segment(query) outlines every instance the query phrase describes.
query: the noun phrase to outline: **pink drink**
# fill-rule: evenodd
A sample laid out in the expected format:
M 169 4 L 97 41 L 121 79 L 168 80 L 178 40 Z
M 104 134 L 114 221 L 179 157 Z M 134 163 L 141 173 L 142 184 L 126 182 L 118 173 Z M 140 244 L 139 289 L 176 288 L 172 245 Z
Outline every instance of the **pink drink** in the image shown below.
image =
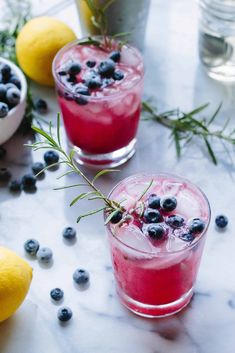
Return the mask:
M 78 45 L 78 42 L 73 42 L 62 49 L 57 55 L 54 61 L 53 69 L 58 95 L 58 99 L 62 114 L 67 135 L 70 142 L 76 149 L 78 162 L 88 164 L 103 166 L 112 166 L 122 164 L 134 154 L 134 149 L 141 108 L 141 96 L 143 88 L 143 61 L 140 53 L 135 48 L 125 45 L 120 52 L 120 60 L 115 62 L 115 68 L 113 73 L 104 76 L 99 72 L 101 63 L 107 61 L 113 51 L 117 51 L 117 44 L 114 43 L 111 49 L 101 49 L 93 45 Z M 81 67 L 81 71 L 70 80 L 70 76 L 62 72 L 72 63 L 79 63 Z M 88 87 L 88 92 L 84 91 L 85 94 L 80 94 L 80 88 L 85 86 Z M 86 64 L 94 60 L 95 65 L 90 67 Z M 96 80 L 96 84 L 90 84 L 92 77 Z M 122 75 L 115 76 L 117 72 Z
M 210 220 L 210 209 L 208 201 L 202 191 L 188 181 L 175 176 L 164 174 L 154 175 L 140 174 L 127 178 L 118 184 L 111 193 L 110 197 L 119 202 L 132 214 L 132 218 L 128 223 L 108 224 L 108 232 L 117 291 L 122 303 L 133 312 L 146 317 L 157 317 L 169 315 L 179 311 L 188 304 L 193 294 L 193 290 L 205 241 L 205 236 Z M 146 218 L 137 216 L 140 209 L 144 209 L 151 214 L 152 210 L 148 205 L 148 199 L 151 194 L 157 195 L 163 200 L 169 196 L 177 198 L 177 207 L 172 211 L 165 211 L 158 207 L 158 211 L 162 216 L 156 224 L 147 223 Z M 159 239 L 148 235 L 153 226 L 162 228 L 165 232 Z M 150 180 L 154 180 L 152 185 L 143 198 L 142 203 L 137 201 L 139 197 L 149 184 Z M 204 229 L 196 233 L 197 222 L 192 219 L 199 218 Z M 173 227 L 170 221 L 179 219 L 183 222 L 179 228 Z M 137 205 L 137 213 L 132 211 Z M 177 214 L 177 217 L 170 217 Z

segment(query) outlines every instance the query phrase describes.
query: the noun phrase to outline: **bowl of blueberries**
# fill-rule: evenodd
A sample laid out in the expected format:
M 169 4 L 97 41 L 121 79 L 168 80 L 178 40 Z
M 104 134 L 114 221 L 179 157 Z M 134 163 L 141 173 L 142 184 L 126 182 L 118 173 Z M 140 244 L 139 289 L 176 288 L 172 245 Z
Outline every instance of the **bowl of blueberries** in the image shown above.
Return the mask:
M 24 116 L 26 106 L 27 84 L 25 77 L 21 70 L 12 62 L 4 58 L 0 57 L 0 145 L 7 141 L 16 131 L 20 124 Z

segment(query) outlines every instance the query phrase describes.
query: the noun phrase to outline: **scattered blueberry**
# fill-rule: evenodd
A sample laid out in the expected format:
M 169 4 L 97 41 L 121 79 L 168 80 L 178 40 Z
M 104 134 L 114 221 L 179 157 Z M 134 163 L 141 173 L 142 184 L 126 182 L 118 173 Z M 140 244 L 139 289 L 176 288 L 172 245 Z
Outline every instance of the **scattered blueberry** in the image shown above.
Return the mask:
M 56 151 L 50 150 L 44 153 L 44 160 L 47 166 L 49 166 L 58 162 L 59 160 L 59 155 Z
M 8 105 L 6 103 L 0 102 L 0 118 L 5 118 L 7 115 L 9 111 Z
M 73 314 L 72 313 L 71 309 L 68 307 L 63 307 L 59 309 L 57 315 L 58 319 L 62 322 L 66 322 L 70 320 L 71 319 Z
M 163 210 L 167 212 L 170 212 L 174 210 L 177 206 L 177 201 L 175 197 L 167 196 L 169 197 L 165 197 L 161 199 L 160 204 L 160 205 L 162 209 Z
M 82 84 L 79 84 L 75 86 L 74 91 L 77 95 L 78 94 L 89 96 L 90 94 L 88 87 Z
M 195 238 L 195 236 L 191 233 L 185 233 L 183 234 L 182 234 L 178 237 L 182 240 L 188 242 L 192 242 Z
M 4 182 L 4 183 L 9 181 L 11 177 L 11 172 L 6 168 L 2 167 L 1 169 L 0 167 L 0 182 Z
M 50 293 L 51 298 L 56 301 L 60 301 L 64 296 L 64 294 L 63 290 L 62 290 L 59 288 L 55 288 L 51 290 Z
M 178 215 L 171 215 L 166 218 L 166 223 L 173 228 L 179 228 L 183 226 L 184 222 L 184 218 Z
M 87 67 L 91 68 L 95 67 L 96 63 L 96 61 L 92 60 L 88 60 L 86 63 Z
M 228 222 L 228 218 L 224 215 L 219 215 L 215 218 L 215 222 L 218 228 L 225 228 L 227 226 Z
M 149 208 L 145 210 L 144 215 L 144 221 L 147 223 L 158 223 L 162 221 L 162 217 L 160 212 L 159 211 L 154 209 Z
M 160 207 L 160 197 L 159 197 L 155 194 L 151 194 L 148 199 L 148 206 L 153 209 L 159 209 Z
M 34 191 L 36 188 L 36 177 L 32 174 L 27 174 L 23 176 L 21 182 L 22 182 L 22 186 L 23 190 L 28 191 Z
M 157 224 L 151 224 L 153 225 L 149 225 L 147 229 L 148 235 L 153 239 L 159 240 L 162 239 L 165 233 L 164 229 L 161 225 Z
M 45 165 L 41 162 L 35 162 L 35 164 L 34 162 L 32 166 L 32 170 L 34 174 L 35 175 L 36 175 L 42 171 L 44 169 Z
M 35 103 L 35 107 L 36 111 L 40 114 L 46 114 L 48 110 L 47 102 L 44 100 L 40 98 L 38 99 L 37 99 Z
M 11 180 L 8 186 L 8 187 L 11 192 L 20 192 L 22 189 L 22 185 L 21 181 L 15 180 Z
M 5 84 L 0 84 L 0 101 L 4 100 L 6 96 L 6 93 L 7 89 Z
M 11 73 L 11 67 L 9 65 L 5 64 L 4 63 L 1 67 L 0 71 L 1 71 L 2 76 L 5 80 L 9 80 Z
M 74 273 L 73 274 L 73 278 L 74 282 L 80 285 L 83 285 L 88 283 L 89 281 L 89 275 L 88 271 L 87 271 L 83 269 L 76 269 Z
M 43 247 L 39 249 L 37 253 L 37 258 L 40 262 L 44 263 L 48 263 L 52 260 L 53 254 L 51 249 L 47 247 Z
M 75 239 L 76 235 L 76 230 L 74 228 L 70 227 L 66 227 L 63 232 L 63 237 L 67 240 L 71 240 Z
M 11 75 L 9 79 L 9 83 L 13 83 L 20 91 L 21 88 L 21 82 L 19 78 L 15 75 Z
M 110 220 L 110 221 L 112 224 L 116 224 L 120 222 L 122 218 L 123 214 L 122 212 L 117 210 L 115 214 L 114 212 L 114 214 Z
M 119 81 L 123 79 L 124 77 L 124 73 L 122 71 L 118 70 L 114 72 L 112 77 L 113 77 L 114 80 Z
M 6 93 L 6 99 L 8 104 L 12 107 L 14 107 L 20 102 L 21 94 L 18 88 L 9 88 Z
M 0 147 L 0 159 L 2 159 L 6 156 L 6 152 L 7 153 L 5 148 L 1 146 Z
M 113 74 L 115 69 L 115 64 L 113 60 L 105 60 L 107 61 L 102 61 L 99 65 L 98 70 L 101 76 L 109 78 L 110 76 L 111 78 Z
M 79 74 L 81 70 L 81 65 L 79 63 L 75 63 L 75 62 L 71 64 L 68 68 L 68 74 L 73 76 Z
M 113 53 L 112 51 L 109 57 L 109 58 L 115 62 L 119 62 L 121 57 L 120 51 L 113 51 Z
M 202 232 L 204 230 L 205 226 L 204 220 L 203 222 L 200 218 L 194 218 L 191 222 L 189 226 L 189 233 L 193 234 L 197 234 Z
M 36 254 L 38 251 L 40 246 L 39 242 L 35 239 L 31 239 L 27 240 L 24 244 L 24 248 L 27 253 L 31 255 L 36 255 Z
M 88 104 L 88 100 L 82 96 L 77 96 L 79 97 L 74 97 L 75 102 L 79 105 L 84 105 Z

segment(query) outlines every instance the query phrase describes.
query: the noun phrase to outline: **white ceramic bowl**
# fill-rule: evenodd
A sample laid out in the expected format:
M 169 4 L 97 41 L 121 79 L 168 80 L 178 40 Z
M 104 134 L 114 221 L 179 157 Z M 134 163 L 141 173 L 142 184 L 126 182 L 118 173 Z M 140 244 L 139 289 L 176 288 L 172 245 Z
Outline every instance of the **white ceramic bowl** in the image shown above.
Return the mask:
M 19 79 L 21 83 L 21 98 L 19 104 L 15 107 L 9 111 L 8 115 L 4 118 L 0 118 L 0 145 L 1 145 L 9 139 L 16 131 L 24 117 L 26 106 L 27 86 L 27 82 L 25 77 L 23 73 L 15 64 L 10 61 L 5 59 L 5 58 L 0 57 L 0 64 L 5 63 L 9 65 L 12 69 Z

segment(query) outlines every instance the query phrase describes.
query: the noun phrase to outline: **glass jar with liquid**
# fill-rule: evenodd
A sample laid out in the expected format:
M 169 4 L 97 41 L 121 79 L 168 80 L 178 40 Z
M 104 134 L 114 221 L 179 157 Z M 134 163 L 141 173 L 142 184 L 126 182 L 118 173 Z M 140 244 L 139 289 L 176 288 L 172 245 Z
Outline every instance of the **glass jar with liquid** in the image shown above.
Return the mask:
M 235 82 L 235 0 L 199 0 L 200 13 L 199 28 L 199 54 L 201 61 L 206 69 L 209 76 L 220 81 Z

